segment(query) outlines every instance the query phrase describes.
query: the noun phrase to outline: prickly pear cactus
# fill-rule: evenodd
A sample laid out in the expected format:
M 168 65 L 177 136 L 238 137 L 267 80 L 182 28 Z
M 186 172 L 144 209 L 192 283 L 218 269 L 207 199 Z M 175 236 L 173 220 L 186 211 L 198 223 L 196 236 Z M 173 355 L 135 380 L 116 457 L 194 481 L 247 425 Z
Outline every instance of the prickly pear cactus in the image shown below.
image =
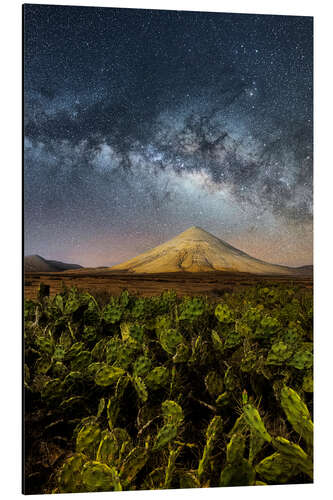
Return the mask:
M 100 369 L 104 366 L 106 366 L 106 364 L 105 363 L 97 362 L 93 362 L 87 367 L 87 371 L 86 373 L 87 377 L 94 379 L 97 372 Z
M 63 361 L 65 357 L 66 351 L 65 346 L 64 348 L 61 344 L 59 345 L 60 344 L 56 345 L 52 356 L 53 361 Z M 46 357 L 45 359 L 47 359 Z
M 189 359 L 191 355 L 191 350 L 189 346 L 183 343 L 179 343 L 181 344 L 177 345 L 176 352 L 172 358 L 174 363 L 186 363 Z
M 167 489 L 171 488 L 172 486 L 173 477 L 175 472 L 176 466 L 176 461 L 178 456 L 181 451 L 182 447 L 178 447 L 177 449 L 172 450 L 171 449 L 169 454 L 168 463 L 166 467 L 164 484 L 164 488 Z
M 96 373 L 95 378 L 95 382 L 97 385 L 105 387 L 113 384 L 117 382 L 121 376 L 125 374 L 125 370 L 121 368 L 115 366 L 111 366 L 105 365 L 100 368 Z
M 59 344 L 65 352 L 68 350 L 69 350 L 73 343 L 73 340 L 69 331 L 63 331 L 60 336 L 59 340 Z
M 165 387 L 168 385 L 169 381 L 169 370 L 165 367 L 163 366 L 159 366 L 155 368 L 145 377 L 144 381 L 149 389 L 156 390 L 160 389 L 161 387 Z
M 111 396 L 108 401 L 107 406 L 107 415 L 108 423 L 110 430 L 113 430 L 115 426 L 120 410 L 120 406 L 119 399 L 115 396 Z
M 231 399 L 230 394 L 230 393 L 231 392 L 225 391 L 217 397 L 215 402 L 217 406 L 221 408 L 226 407 L 228 407 L 230 404 Z
M 181 489 L 194 488 L 199 488 L 201 487 L 200 482 L 198 478 L 197 473 L 196 471 L 186 471 L 182 472 L 179 472 L 179 481 L 180 487 Z
M 41 357 L 37 359 L 35 365 L 35 372 L 41 374 L 47 374 L 49 371 L 52 365 L 52 359 L 47 357 Z
M 111 365 L 117 360 L 118 352 L 122 345 L 121 341 L 117 338 L 112 338 L 105 344 L 104 348 L 105 350 L 106 362 Z M 102 348 L 103 344 L 101 347 Z
M 105 399 L 103 398 L 101 398 L 99 402 L 96 418 L 99 419 L 102 414 L 105 408 Z
M 306 343 L 304 343 L 302 347 L 298 350 L 296 352 L 293 357 L 288 363 L 288 365 L 297 369 L 298 370 L 302 370 L 312 368 L 313 364 L 313 354 L 312 350 L 313 350 L 312 344 Z
M 202 457 L 199 462 L 198 469 L 198 477 L 200 481 L 209 473 L 210 467 L 210 460 L 214 450 L 216 444 L 218 439 L 222 433 L 223 428 L 223 424 L 222 420 L 220 416 L 215 416 L 211 421 L 207 428 L 206 435 L 206 442 L 203 453 Z
M 268 314 L 265 314 L 263 318 L 261 320 L 255 331 L 254 336 L 256 339 L 260 339 L 273 338 L 273 337 L 277 332 L 281 326 L 279 321 L 277 318 L 273 317 Z
M 290 423 L 294 429 L 306 442 L 308 447 L 312 450 L 313 442 L 313 423 L 308 408 L 297 393 L 292 389 L 286 386 L 284 386 L 281 391 L 281 405 Z
M 81 372 L 79 371 L 71 371 L 66 376 L 63 382 L 63 389 L 65 393 L 66 394 L 77 393 L 81 393 L 84 389 L 85 382 L 85 378 Z
M 304 392 L 313 393 L 313 373 L 311 372 L 309 373 L 308 373 L 304 376 L 303 381 L 302 388 Z
M 170 423 L 175 425 L 178 426 L 182 424 L 184 418 L 183 411 L 180 405 L 178 404 L 174 401 L 170 400 L 167 400 L 162 403 L 162 412 L 165 422 L 166 423 Z
M 245 448 L 246 442 L 245 436 L 244 436 L 240 434 L 233 434 L 228 444 L 227 445 L 227 462 L 230 464 L 235 464 L 241 463 L 241 462 L 244 457 Z
M 92 492 L 113 491 L 121 491 L 122 487 L 117 470 L 113 467 L 110 467 L 105 464 L 94 461 L 88 461 L 84 466 L 82 472 L 82 481 L 85 487 L 86 491 Z
M 42 461 L 53 460 L 53 446 L 60 449 L 55 451 L 56 461 L 40 474 L 40 463 L 36 463 L 34 478 L 50 476 L 42 491 L 74 492 L 228 486 L 311 482 L 313 477 L 313 424 L 311 418 L 313 382 L 312 359 L 312 290 L 274 284 L 265 286 L 245 286 L 223 294 L 223 302 L 198 297 L 182 298 L 168 292 L 159 297 L 139 298 L 124 292 L 118 297 L 110 297 L 105 307 L 105 294 L 94 296 L 75 290 L 64 290 L 55 298 L 25 303 L 25 389 L 32 405 L 38 402 L 38 413 L 30 415 L 32 422 L 39 422 L 41 414 L 45 428 L 41 430 L 41 443 L 50 453 L 43 452 Z M 226 423 L 223 429 L 221 414 Z
M 310 479 L 313 479 L 313 460 L 311 456 L 304 452 L 304 450 L 298 445 L 282 437 L 277 437 L 272 440 L 272 445 L 284 458 L 286 460 L 294 466 L 294 471 L 300 471 L 308 475 Z
M 39 352 L 49 356 L 52 356 L 55 346 L 54 340 L 50 334 L 47 335 L 42 337 L 37 337 L 36 342 Z
M 212 330 L 211 334 L 212 342 L 215 350 L 221 354 L 223 354 L 224 350 L 224 344 L 219 334 L 214 330 Z
M 224 378 L 224 385 L 226 390 L 230 392 L 231 392 L 235 391 L 238 386 L 239 383 L 236 375 L 231 367 L 230 367 L 226 370 Z
M 41 395 L 42 399 L 43 400 L 48 404 L 55 404 L 61 401 L 61 400 L 63 396 L 63 391 L 64 385 L 62 380 L 58 378 L 50 380 L 48 380 L 43 387 L 41 391 Z
M 223 392 L 224 384 L 223 379 L 220 374 L 215 371 L 211 371 L 206 375 L 205 380 L 205 385 L 207 390 L 211 396 L 214 399 Z
M 169 354 L 173 355 L 176 353 L 177 347 L 178 345 L 183 343 L 184 339 L 180 332 L 175 329 L 168 329 L 162 331 L 159 338 L 161 345 L 165 351 Z
M 258 366 L 260 362 L 260 357 L 258 360 L 258 354 L 255 350 L 251 350 L 246 352 L 245 352 L 242 358 L 240 368 L 242 372 L 249 373 L 258 370 Z
M 86 456 L 80 453 L 76 453 L 67 459 L 62 466 L 58 474 L 58 487 L 60 493 L 75 493 L 84 492 L 85 490 L 81 475 L 82 469 L 87 460 Z
M 94 326 L 98 324 L 100 320 L 100 313 L 99 308 L 95 300 L 96 299 L 91 298 L 88 303 L 88 306 L 84 313 L 83 318 L 84 316 L 84 321 L 85 325 L 92 325 Z
M 72 396 L 70 397 L 65 399 L 60 403 L 59 408 L 61 409 L 66 413 L 67 411 L 72 412 L 81 407 L 84 403 L 84 398 L 81 396 Z
M 239 431 L 232 434 L 229 443 L 227 444 L 226 465 L 221 471 L 219 485 L 222 486 L 249 486 L 255 484 L 255 479 L 256 473 L 249 460 L 245 459 L 244 457 L 246 445 L 246 435 L 240 432 L 239 432 L 243 427 L 243 418 L 238 418 L 238 424 L 234 426 L 234 429 Z M 246 401 L 245 394 L 242 399 Z
M 84 343 L 82 342 L 76 342 L 71 345 L 71 346 L 66 352 L 64 358 L 65 362 L 69 362 L 73 359 L 83 350 L 84 350 Z
M 100 427 L 96 424 L 91 423 L 83 426 L 79 432 L 76 439 L 76 452 L 84 454 L 92 459 L 95 459 L 97 451 L 101 436 L 101 432 Z
M 152 367 L 152 363 L 150 359 L 146 356 L 144 355 L 138 357 L 133 364 L 133 374 L 134 376 L 143 377 L 149 373 Z
M 64 310 L 64 312 L 66 315 L 70 315 L 77 311 L 79 308 L 81 304 L 80 303 L 79 297 L 73 294 L 67 299 Z
M 286 483 L 291 479 L 295 472 L 295 468 L 294 464 L 290 463 L 281 453 L 276 452 L 271 455 L 265 458 L 257 464 L 255 468 L 256 472 L 261 478 L 269 483 L 274 484 L 282 484 Z
M 120 478 L 124 485 L 128 485 L 133 481 L 140 470 L 144 467 L 148 460 L 149 456 L 148 449 L 139 446 L 132 449 L 126 457 L 123 462 L 120 471 Z
M 143 298 L 139 298 L 137 299 L 136 299 L 133 307 L 131 311 L 131 314 L 133 318 L 137 320 L 142 319 L 145 317 L 146 310 L 147 308 L 147 304 L 146 304 L 144 299 Z
M 245 422 L 248 424 L 249 428 L 261 438 L 269 443 L 271 441 L 271 437 L 267 431 L 258 411 L 254 406 L 248 403 L 243 406 L 243 413 Z
M 135 389 L 138 397 L 142 402 L 146 402 L 148 398 L 148 392 L 146 386 L 144 382 L 140 377 L 136 376 L 135 375 L 132 379 L 132 382 Z
M 263 304 L 259 304 L 254 307 L 255 306 L 250 306 L 246 309 L 242 315 L 242 322 L 243 324 L 248 326 L 250 329 L 251 335 L 253 330 L 256 326 L 260 324 L 262 317 L 264 308 Z M 250 332 L 245 332 L 248 333 Z
M 128 340 L 121 342 L 117 350 L 116 358 L 114 362 L 114 365 L 119 367 L 125 370 L 127 370 L 136 357 L 139 350 L 137 343 L 131 338 L 126 339 Z
M 225 324 L 233 323 L 234 321 L 234 316 L 232 311 L 228 306 L 227 304 L 218 304 L 215 310 L 215 315 L 219 322 Z
M 95 360 L 100 362 L 105 360 L 107 346 L 108 342 L 108 338 L 102 338 L 101 340 L 97 342 L 91 351 L 92 358 Z
M 136 341 L 141 344 L 143 342 L 144 330 L 144 326 L 139 324 L 133 323 L 135 324 L 131 324 L 129 330 L 129 335 Z
M 227 464 L 221 473 L 220 479 L 219 486 L 223 487 L 230 486 L 251 486 L 255 484 L 255 471 L 246 459 L 243 458 L 240 464 Z
M 177 435 L 178 431 L 178 426 L 174 424 L 170 423 L 165 425 L 160 429 L 158 433 L 153 447 L 153 451 L 158 451 L 163 448 L 169 443 L 175 439 Z
M 193 297 L 195 298 L 185 300 L 182 306 L 181 314 L 179 315 L 179 319 L 182 320 L 186 320 L 193 321 L 195 320 L 203 314 L 206 308 L 204 301 L 200 298 Z
M 113 324 L 117 323 L 121 320 L 123 312 L 123 310 L 122 306 L 114 302 L 115 303 L 109 304 L 103 309 L 103 313 L 102 316 L 104 321 L 109 324 Z
M 85 371 L 91 363 L 92 360 L 90 351 L 84 350 L 83 350 L 76 354 L 76 356 L 72 359 L 70 367 L 71 366 L 71 371 Z
M 266 443 L 266 440 L 255 431 L 256 430 L 251 429 L 250 432 L 249 453 L 249 462 L 251 465 L 254 461 L 257 455 L 262 449 Z
M 83 339 L 85 343 L 92 343 L 97 341 L 99 334 L 98 335 L 98 330 L 96 326 L 88 325 L 87 324 L 84 328 L 82 335 L 82 339 Z
M 294 350 L 293 346 L 289 344 L 287 344 L 281 341 L 280 341 L 273 344 L 269 353 L 268 352 L 267 360 L 267 364 L 276 365 L 282 365 L 286 360 L 290 359 L 293 354 Z
M 104 430 L 103 436 L 99 444 L 96 456 L 97 461 L 104 463 L 110 466 L 114 466 L 118 463 L 119 451 L 119 446 L 118 442 L 115 437 L 111 432 L 105 432 Z

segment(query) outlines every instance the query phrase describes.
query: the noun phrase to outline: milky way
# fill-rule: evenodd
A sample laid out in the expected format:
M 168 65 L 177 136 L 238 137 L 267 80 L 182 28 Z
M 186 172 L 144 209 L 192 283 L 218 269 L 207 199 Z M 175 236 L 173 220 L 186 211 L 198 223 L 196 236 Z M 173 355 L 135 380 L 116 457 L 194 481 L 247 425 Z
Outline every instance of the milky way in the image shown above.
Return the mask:
M 24 93 L 25 97 L 24 206 L 25 253 L 92 266 L 115 264 L 153 247 L 193 225 L 199 226 L 256 257 L 279 264 L 300 265 L 312 263 L 312 17 L 295 17 L 26 5 L 24 15 Z

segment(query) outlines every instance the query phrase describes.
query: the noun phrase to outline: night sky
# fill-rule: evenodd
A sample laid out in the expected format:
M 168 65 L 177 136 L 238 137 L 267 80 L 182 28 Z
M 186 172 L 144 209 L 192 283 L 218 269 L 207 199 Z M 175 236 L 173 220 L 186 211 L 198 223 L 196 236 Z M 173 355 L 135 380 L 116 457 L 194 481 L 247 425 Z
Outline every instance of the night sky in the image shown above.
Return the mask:
M 24 11 L 24 90 L 25 104 L 24 197 L 25 253 L 89 266 L 112 265 L 128 259 L 169 239 L 193 225 L 199 226 L 254 256 L 271 262 L 295 266 L 312 263 L 312 172 L 313 165 L 312 86 L 312 17 L 296 17 L 99 8 L 26 5 Z

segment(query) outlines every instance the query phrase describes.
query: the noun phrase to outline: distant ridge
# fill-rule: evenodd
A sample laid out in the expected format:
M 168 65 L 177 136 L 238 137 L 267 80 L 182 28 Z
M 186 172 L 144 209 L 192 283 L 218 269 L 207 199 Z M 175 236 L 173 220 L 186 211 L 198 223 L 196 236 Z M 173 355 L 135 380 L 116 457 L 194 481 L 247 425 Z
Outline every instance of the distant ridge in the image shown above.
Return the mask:
M 298 272 L 302 274 L 309 275 L 313 274 L 313 265 L 305 265 L 296 268 Z
M 42 257 L 38 255 L 32 255 L 24 257 L 24 272 L 52 272 L 63 271 L 73 269 L 82 269 L 82 265 L 65 263 L 59 261 L 47 260 Z
M 191 272 L 223 271 L 234 272 L 241 272 L 257 274 L 265 274 L 286 275 L 298 273 L 297 268 L 271 264 L 255 258 L 236 248 L 199 227 L 193 226 L 170 240 L 125 262 L 109 268 L 113 271 L 125 271 L 133 273 Z

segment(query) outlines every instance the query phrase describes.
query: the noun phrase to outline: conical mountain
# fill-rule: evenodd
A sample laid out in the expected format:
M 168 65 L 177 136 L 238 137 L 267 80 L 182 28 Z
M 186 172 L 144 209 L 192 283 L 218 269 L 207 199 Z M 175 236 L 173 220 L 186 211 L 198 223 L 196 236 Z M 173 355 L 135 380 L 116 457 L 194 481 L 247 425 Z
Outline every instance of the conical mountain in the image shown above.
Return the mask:
M 294 269 L 284 266 L 270 264 L 252 257 L 202 229 L 198 227 L 193 226 L 170 240 L 128 261 L 112 267 L 111 270 L 119 270 L 137 273 L 190 272 L 225 271 L 234 272 L 242 272 L 258 274 L 292 274 Z

